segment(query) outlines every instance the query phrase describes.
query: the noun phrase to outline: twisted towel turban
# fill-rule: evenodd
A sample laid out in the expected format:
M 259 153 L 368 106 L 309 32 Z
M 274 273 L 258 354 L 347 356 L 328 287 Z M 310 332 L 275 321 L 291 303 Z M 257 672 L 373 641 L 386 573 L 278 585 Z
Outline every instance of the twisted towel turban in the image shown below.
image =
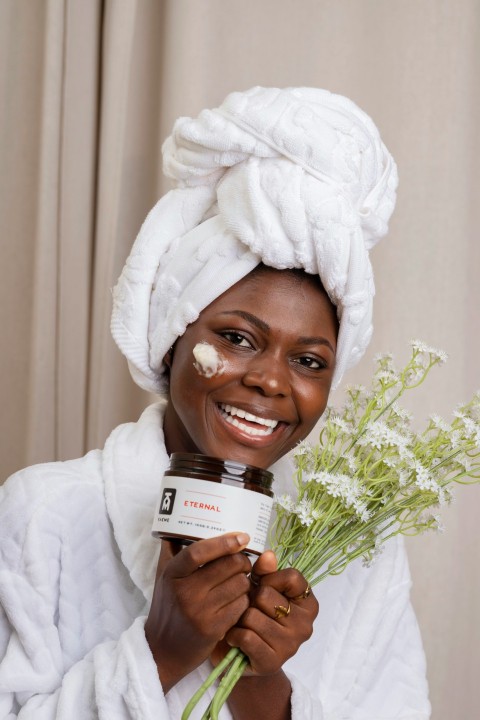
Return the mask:
M 207 305 L 262 262 L 277 269 L 302 268 L 308 273 L 318 274 L 337 311 L 340 325 L 333 386 L 337 385 L 346 369 L 355 364 L 364 352 L 372 333 L 372 304 L 374 285 L 368 251 L 387 231 L 387 224 L 394 207 L 397 182 L 396 166 L 371 119 L 347 98 L 322 90 L 306 88 L 280 89 L 256 87 L 246 92 L 230 94 L 219 108 L 202 111 L 197 119 L 180 118 L 163 147 L 164 173 L 174 181 L 174 188 L 161 199 L 146 218 L 113 293 L 114 303 L 111 326 L 113 337 L 128 360 L 133 379 L 142 387 L 153 392 L 166 391 L 163 357 L 174 342 Z

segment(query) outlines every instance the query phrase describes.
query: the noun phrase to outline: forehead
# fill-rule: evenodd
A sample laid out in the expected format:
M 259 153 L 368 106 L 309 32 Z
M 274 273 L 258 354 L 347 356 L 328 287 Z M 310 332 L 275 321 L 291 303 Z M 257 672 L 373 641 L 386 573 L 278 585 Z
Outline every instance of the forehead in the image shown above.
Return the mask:
M 261 266 L 239 281 L 210 304 L 201 315 L 209 316 L 245 308 L 267 322 L 275 320 L 280 323 L 287 322 L 289 326 L 294 326 L 327 324 L 336 337 L 338 327 L 335 307 L 330 301 L 318 277 L 300 271 L 278 270 Z
M 260 265 L 217 298 L 211 305 L 223 304 L 233 299 L 248 299 L 252 294 L 265 296 L 286 294 L 292 299 L 303 296 L 307 291 L 310 297 L 317 297 L 323 301 L 326 299 L 331 304 L 318 276 L 310 275 L 303 271 L 291 270 L 279 270 Z

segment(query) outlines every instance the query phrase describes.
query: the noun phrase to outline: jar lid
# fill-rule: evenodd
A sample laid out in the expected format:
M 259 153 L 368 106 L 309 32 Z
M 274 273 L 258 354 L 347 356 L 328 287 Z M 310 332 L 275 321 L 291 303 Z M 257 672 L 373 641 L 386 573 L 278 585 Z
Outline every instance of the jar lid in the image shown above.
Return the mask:
M 170 463 L 170 470 L 190 472 L 201 472 L 209 475 L 227 477 L 231 479 L 260 485 L 269 489 L 273 480 L 273 474 L 268 470 L 234 460 L 218 458 L 197 453 L 184 453 L 176 452 L 171 454 Z

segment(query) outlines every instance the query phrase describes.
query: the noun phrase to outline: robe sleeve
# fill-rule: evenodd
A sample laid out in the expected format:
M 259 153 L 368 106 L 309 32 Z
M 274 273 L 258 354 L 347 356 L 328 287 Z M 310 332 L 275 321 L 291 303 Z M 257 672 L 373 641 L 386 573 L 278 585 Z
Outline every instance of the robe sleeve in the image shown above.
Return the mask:
M 336 612 L 332 614 L 332 622 L 321 664 L 319 690 L 325 720 L 428 720 L 431 711 L 428 695 L 425 657 L 417 621 L 410 600 L 410 576 L 403 538 L 397 537 L 387 542 L 384 553 L 372 568 L 366 569 L 358 562 L 345 577 L 331 578 L 332 583 L 340 581 L 342 585 L 338 597 Z
M 76 467 L 57 463 L 28 469 L 0 488 L 0 720 L 66 720 L 112 720 L 169 720 L 170 712 L 144 632 L 145 600 L 131 582 L 117 555 L 106 515 L 95 512 L 98 483 L 87 471 L 92 469 L 90 460 L 81 471 L 87 477 L 80 492 L 74 476 Z M 61 474 L 65 482 L 55 483 L 55 474 Z M 51 482 L 43 482 L 47 473 Z
M 53 720 L 70 720 L 74 718 L 81 720 L 110 720 L 114 718 L 121 720 L 142 719 L 147 720 L 170 719 L 169 710 L 158 679 L 157 671 L 146 642 L 143 627 L 145 618 L 138 618 L 121 636 L 118 641 L 105 642 L 98 645 L 83 659 L 75 664 L 62 676 L 57 677 L 58 687 L 53 690 L 54 678 L 42 689 L 35 667 L 28 669 L 28 659 L 20 656 L 25 653 L 16 631 L 11 632 L 8 652 L 1 662 L 9 664 L 13 671 L 15 663 L 19 665 L 15 678 L 6 677 L 1 680 L 0 699 L 0 718 L 7 720 Z
M 325 720 L 322 704 L 319 698 L 314 696 L 297 677 L 288 674 L 292 689 L 291 700 L 291 716 L 292 720 Z
M 369 720 L 373 717 L 383 720 L 429 720 L 431 711 L 426 676 L 426 661 L 417 620 L 410 600 L 411 578 L 403 538 L 398 536 L 389 542 L 390 546 L 385 552 L 385 568 L 378 568 L 371 587 L 365 590 L 359 609 L 361 616 L 356 624 L 360 628 L 365 623 L 369 640 L 366 653 L 359 663 L 355 679 L 342 703 L 342 711 L 354 720 Z M 361 630 L 358 638 L 353 638 L 362 641 Z

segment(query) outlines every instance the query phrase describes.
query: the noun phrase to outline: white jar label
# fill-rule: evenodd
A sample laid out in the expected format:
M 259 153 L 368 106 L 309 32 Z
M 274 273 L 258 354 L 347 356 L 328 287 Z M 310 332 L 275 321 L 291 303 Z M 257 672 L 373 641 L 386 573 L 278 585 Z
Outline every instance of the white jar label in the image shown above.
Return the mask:
M 248 490 L 230 485 L 199 479 L 167 475 L 163 477 L 152 529 L 153 534 L 169 533 L 180 536 L 202 539 L 233 531 L 247 532 L 251 538 L 247 550 L 261 554 L 265 548 L 273 503 L 273 499 L 263 493 Z

